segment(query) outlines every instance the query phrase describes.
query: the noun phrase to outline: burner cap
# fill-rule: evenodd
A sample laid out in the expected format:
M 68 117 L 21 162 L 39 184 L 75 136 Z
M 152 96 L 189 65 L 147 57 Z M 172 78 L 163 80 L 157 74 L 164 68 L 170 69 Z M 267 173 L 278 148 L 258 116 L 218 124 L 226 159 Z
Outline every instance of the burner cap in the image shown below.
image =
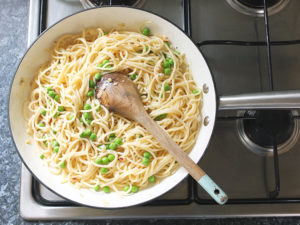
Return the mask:
M 244 120 L 244 126 L 245 132 L 249 139 L 255 143 L 263 147 L 273 147 L 273 136 L 276 137 L 277 146 L 287 141 L 290 137 L 293 132 L 294 124 L 294 120 L 290 111 L 282 110 L 275 110 L 277 111 L 269 110 L 263 110 L 259 111 L 255 111 L 253 116 L 257 119 Z M 250 116 L 247 112 L 245 116 Z
M 262 17 L 264 16 L 264 0 L 227 0 L 227 1 L 230 5 L 230 6 L 241 13 L 248 15 Z M 269 16 L 274 14 L 280 11 L 288 4 L 289 0 L 267 0 L 268 14 Z
M 144 4 L 145 0 L 81 0 L 81 2 L 85 9 L 86 8 L 99 7 L 103 6 L 118 5 L 122 5 L 133 6 L 139 8 Z
M 258 154 L 263 155 L 272 155 L 273 151 L 274 137 L 276 138 L 277 148 L 279 154 L 286 152 L 292 148 L 296 142 L 298 138 L 299 131 L 298 126 L 298 120 L 296 120 L 292 117 L 297 113 L 292 111 L 284 110 L 259 110 L 255 111 L 247 111 L 244 116 L 254 118 L 256 119 L 246 119 L 238 121 L 238 133 L 246 147 L 252 151 Z

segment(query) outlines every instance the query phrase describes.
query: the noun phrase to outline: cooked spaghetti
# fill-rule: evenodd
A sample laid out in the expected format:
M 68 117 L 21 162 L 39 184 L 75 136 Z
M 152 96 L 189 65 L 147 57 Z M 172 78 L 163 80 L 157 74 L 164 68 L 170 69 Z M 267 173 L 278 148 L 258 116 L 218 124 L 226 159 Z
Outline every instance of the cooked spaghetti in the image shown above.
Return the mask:
M 27 106 L 30 111 L 28 119 L 28 133 L 38 143 L 41 158 L 53 173 L 62 175 L 62 182 L 69 182 L 80 188 L 93 188 L 97 191 L 102 190 L 106 192 L 115 191 L 121 191 L 126 194 L 136 192 L 151 183 L 158 183 L 161 179 L 171 175 L 178 169 L 178 164 L 170 154 L 139 124 L 108 111 L 95 97 L 96 82 L 101 79 L 102 74 L 113 71 L 120 71 L 127 74 L 137 86 L 145 108 L 149 114 L 170 136 L 184 151 L 189 152 L 195 143 L 201 124 L 202 91 L 196 86 L 184 56 L 173 47 L 165 36 L 157 35 L 149 35 L 149 31 L 146 27 L 141 33 L 120 31 L 112 31 L 107 34 L 100 29 L 85 29 L 81 34 L 72 34 L 64 36 L 55 41 L 49 62 L 42 66 L 32 84 L 32 91 Z

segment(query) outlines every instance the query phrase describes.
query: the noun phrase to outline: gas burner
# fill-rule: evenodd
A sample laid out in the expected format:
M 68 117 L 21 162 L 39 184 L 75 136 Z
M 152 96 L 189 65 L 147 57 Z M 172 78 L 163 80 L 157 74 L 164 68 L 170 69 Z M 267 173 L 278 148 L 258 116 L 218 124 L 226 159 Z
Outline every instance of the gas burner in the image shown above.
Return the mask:
M 227 1 L 230 5 L 230 6 L 239 12 L 244 14 L 247 15 L 261 17 L 265 16 L 264 15 L 264 0 L 227 0 Z M 269 16 L 274 14 L 282 10 L 289 2 L 289 0 L 267 0 L 268 14 Z
M 100 7 L 104 6 L 117 5 L 122 5 L 131 6 L 139 8 L 143 7 L 142 6 L 145 2 L 145 0 L 80 0 L 84 8 Z
M 247 111 L 244 116 L 256 119 L 249 119 L 239 120 L 237 123 L 238 133 L 242 141 L 248 149 L 260 155 L 266 156 L 272 156 L 273 152 L 274 136 L 276 139 L 278 154 L 284 153 L 290 150 L 296 143 L 298 139 L 299 133 L 299 127 L 298 120 L 294 120 L 293 116 L 297 116 L 297 111 L 279 110 L 261 110 L 259 111 Z

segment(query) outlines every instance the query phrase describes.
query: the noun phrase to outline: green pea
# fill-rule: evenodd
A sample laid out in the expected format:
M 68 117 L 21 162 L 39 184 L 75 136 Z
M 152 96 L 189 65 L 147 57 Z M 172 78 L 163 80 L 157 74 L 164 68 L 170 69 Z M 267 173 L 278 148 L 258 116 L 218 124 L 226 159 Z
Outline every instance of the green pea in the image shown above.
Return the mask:
M 52 130 L 52 133 L 54 134 L 58 133 L 54 130 Z
M 90 110 L 92 108 L 90 104 L 86 104 L 84 107 L 84 110 Z
M 97 158 L 95 161 L 96 164 L 101 164 L 102 163 L 102 159 L 101 158 Z
M 80 134 L 80 138 L 85 138 L 86 136 L 85 132 L 83 132 Z
M 54 91 L 53 90 L 51 87 L 47 87 L 47 93 L 49 94 L 50 91 Z
M 104 32 L 103 35 L 107 35 L 107 32 Z
M 95 80 L 97 81 L 101 80 L 102 76 L 101 73 L 96 73 L 95 76 Z
M 108 157 L 103 157 L 102 159 L 102 163 L 106 165 L 110 162 L 109 161 Z
M 84 132 L 86 136 L 90 136 L 92 133 L 93 132 L 89 129 L 85 130 Z
M 135 185 L 133 185 L 131 191 L 133 193 L 137 193 L 138 191 L 138 187 Z
M 113 161 L 115 159 L 115 155 L 111 154 L 108 155 L 108 160 L 111 161 Z
M 92 90 L 88 91 L 87 96 L 89 97 L 93 97 L 94 96 L 94 92 L 95 91 Z
M 106 193 L 110 193 L 110 188 L 108 186 L 104 186 L 106 187 L 103 187 L 103 191 Z
M 40 127 L 45 127 L 45 124 L 42 122 L 41 122 L 37 125 Z
M 90 88 L 94 88 L 95 86 L 95 82 L 93 80 L 89 80 L 89 86 Z
M 125 185 L 123 189 L 125 193 L 126 192 L 130 189 L 130 186 L 129 185 Z
M 117 145 L 121 145 L 122 143 L 122 139 L 118 137 L 119 138 L 116 138 L 115 142 Z
M 146 46 L 146 50 L 145 48 L 146 52 L 149 50 L 149 46 Z
M 86 120 L 89 119 L 93 118 L 92 117 L 90 112 L 84 112 L 83 115 Z
M 54 98 L 56 96 L 55 92 L 51 90 L 51 91 L 48 92 L 49 96 L 52 98 Z
M 200 91 L 197 90 L 193 90 L 193 94 L 196 94 Z
M 167 57 L 166 60 L 166 62 L 167 60 L 172 67 L 174 64 L 174 62 L 172 58 Z
M 74 115 L 70 115 L 68 118 L 68 120 L 72 120 L 74 117 Z
M 94 141 L 97 139 L 97 135 L 94 133 L 93 132 L 90 136 L 90 138 L 93 142 Z
M 117 148 L 117 144 L 115 143 L 110 143 L 109 145 L 109 149 L 114 150 Z
M 105 147 L 106 149 L 110 149 L 109 146 L 111 144 L 106 144 Z
M 163 65 L 165 69 L 166 68 L 170 68 L 171 65 L 170 64 L 168 61 L 164 61 Z
M 142 34 L 146 36 L 149 36 L 150 34 L 150 29 L 149 28 L 145 28 L 142 30 Z
M 155 121 L 158 121 L 163 119 L 167 117 L 167 114 L 162 114 L 154 118 Z
M 103 167 L 100 169 L 100 173 L 102 174 L 106 174 L 108 171 L 108 169 Z
M 102 63 L 97 66 L 102 67 L 110 61 L 106 59 L 102 62 Z
M 53 147 L 60 146 L 59 142 L 58 142 L 55 140 L 53 140 L 51 144 L 52 146 Z
M 79 117 L 81 118 L 79 119 L 81 123 L 84 123 L 83 118 Z
M 153 183 L 155 182 L 156 178 L 153 174 L 152 176 L 148 177 L 148 182 Z
M 41 154 L 40 157 L 40 159 L 43 159 L 45 157 L 44 154 Z
M 53 147 L 55 148 L 53 149 L 55 153 L 58 153 L 59 151 L 59 146 L 55 146 L 57 147 Z
M 66 164 L 66 162 L 64 161 L 59 165 L 61 169 L 62 168 L 65 168 Z
M 60 96 L 56 94 L 54 98 L 57 102 L 60 100 Z
M 109 138 L 113 138 L 113 140 L 116 136 L 115 133 L 111 133 L 109 136 Z
M 57 118 L 59 115 L 59 113 L 57 111 L 53 116 L 53 118 Z
M 44 110 L 41 110 L 41 115 L 45 116 L 46 114 L 46 110 L 42 109 Z
M 145 156 L 142 161 L 142 164 L 146 166 L 148 166 L 150 162 L 149 158 L 145 158 Z
M 111 65 L 106 65 L 105 68 L 109 68 L 108 69 L 112 67 Z
M 131 75 L 130 74 L 130 79 L 133 80 L 137 79 L 136 78 L 136 73 L 135 73 Z
M 99 185 L 96 185 L 94 188 L 95 191 L 99 191 L 100 187 Z
M 116 138 L 112 137 L 109 137 L 109 140 L 110 142 L 114 140 Z
M 63 112 L 64 110 L 64 106 L 58 106 L 58 110 L 59 112 Z
M 98 106 L 96 109 L 97 113 L 98 112 L 101 110 L 101 106 Z
M 144 157 L 150 159 L 152 157 L 151 153 L 150 153 L 147 151 L 145 151 L 143 155 Z
M 165 91 L 169 91 L 170 89 L 170 88 L 169 84 L 164 84 L 164 89 Z
M 86 121 L 88 125 L 91 125 L 92 120 L 91 119 L 87 119 Z
M 171 74 L 171 69 L 169 68 L 165 68 L 164 71 L 165 74 L 167 75 Z

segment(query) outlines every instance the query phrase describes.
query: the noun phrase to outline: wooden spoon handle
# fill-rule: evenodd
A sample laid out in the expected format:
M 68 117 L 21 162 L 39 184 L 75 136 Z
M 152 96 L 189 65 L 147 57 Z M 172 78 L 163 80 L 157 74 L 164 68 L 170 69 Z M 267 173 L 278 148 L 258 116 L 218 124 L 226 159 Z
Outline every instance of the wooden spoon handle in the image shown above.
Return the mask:
M 161 128 L 153 119 L 149 117 L 147 113 L 140 112 L 141 116 L 137 117 L 138 122 L 142 124 L 157 140 L 161 145 L 164 148 L 170 152 L 178 163 L 184 167 L 189 173 L 206 191 L 218 204 L 224 204 L 228 199 L 227 195 L 224 192 L 190 157 L 174 142 L 164 129 Z

